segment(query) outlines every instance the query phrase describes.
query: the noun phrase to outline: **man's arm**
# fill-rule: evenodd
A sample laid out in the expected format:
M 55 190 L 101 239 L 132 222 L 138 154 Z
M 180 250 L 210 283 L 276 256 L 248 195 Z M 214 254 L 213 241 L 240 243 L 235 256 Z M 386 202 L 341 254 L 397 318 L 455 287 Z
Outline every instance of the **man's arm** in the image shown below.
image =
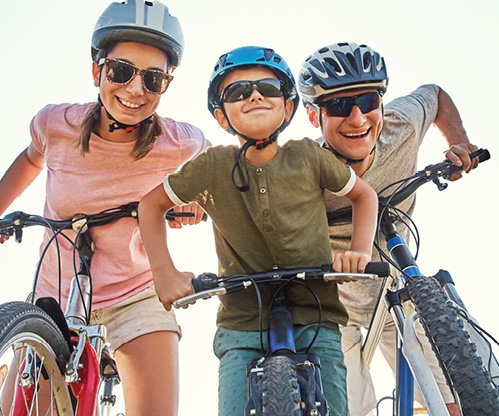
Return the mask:
M 464 128 L 463 123 L 458 110 L 450 96 L 444 90 L 440 88 L 438 98 L 438 110 L 437 115 L 434 121 L 434 125 L 439 129 L 450 148 L 444 154 L 445 158 L 449 160 L 458 166 L 463 166 L 463 171 L 452 175 L 451 180 L 456 180 L 462 177 L 462 172 L 468 173 L 478 166 L 478 161 L 469 159 L 468 154 L 478 149 L 478 147 L 471 143 Z

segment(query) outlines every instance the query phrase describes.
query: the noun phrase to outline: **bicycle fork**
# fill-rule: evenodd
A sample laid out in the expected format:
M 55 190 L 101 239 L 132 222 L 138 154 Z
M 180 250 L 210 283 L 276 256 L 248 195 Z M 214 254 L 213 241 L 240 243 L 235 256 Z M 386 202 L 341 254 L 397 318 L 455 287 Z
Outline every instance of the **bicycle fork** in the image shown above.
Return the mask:
M 437 415 L 448 416 L 449 414 L 431 371 L 424 353 L 422 345 L 417 336 L 415 327 L 416 315 L 413 311 L 407 318 L 403 309 L 403 302 L 408 299 L 404 286 L 406 276 L 413 277 L 421 276 L 421 273 L 406 243 L 396 230 L 396 226 L 392 224 L 384 228 L 387 242 L 387 247 L 392 257 L 404 273 L 400 274 L 399 286 L 397 291 L 388 291 L 385 297 L 386 305 L 392 316 L 398 330 L 397 374 L 396 387 L 396 401 L 394 405 L 394 414 L 398 416 L 413 416 L 414 390 L 414 378 L 413 374 L 417 374 L 416 381 L 428 411 L 430 415 Z
M 277 356 L 283 356 L 292 360 L 296 369 L 296 375 L 300 402 L 301 416 L 327 416 L 329 412 L 326 400 L 322 392 L 322 384 L 320 372 L 320 359 L 313 353 L 296 353 L 292 315 L 286 306 L 285 294 L 281 293 L 274 301 L 269 316 L 269 356 L 251 361 L 248 365 L 249 401 L 245 415 L 254 416 L 261 415 L 262 403 L 262 378 L 264 370 L 263 363 Z

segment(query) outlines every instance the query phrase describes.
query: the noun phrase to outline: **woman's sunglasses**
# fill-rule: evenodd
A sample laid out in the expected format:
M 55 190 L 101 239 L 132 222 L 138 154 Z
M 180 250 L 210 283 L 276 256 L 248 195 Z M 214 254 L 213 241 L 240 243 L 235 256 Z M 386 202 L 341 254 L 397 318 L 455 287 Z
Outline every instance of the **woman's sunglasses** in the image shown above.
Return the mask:
M 366 93 L 354 96 L 333 98 L 318 104 L 320 107 L 324 108 L 327 116 L 332 117 L 348 117 L 350 114 L 354 106 L 358 106 L 362 113 L 365 114 L 379 108 L 382 102 L 382 97 L 380 93 L 376 91 Z
M 251 96 L 254 88 L 264 97 L 283 97 L 282 87 L 282 83 L 279 79 L 273 78 L 265 78 L 257 81 L 237 81 L 225 87 L 220 96 L 220 102 L 231 103 L 244 100 Z
M 159 95 L 163 94 L 173 79 L 173 76 L 159 70 L 143 69 L 138 68 L 125 61 L 113 58 L 102 58 L 99 63 L 99 66 L 105 64 L 105 72 L 107 80 L 118 85 L 125 85 L 131 82 L 135 78 L 138 73 L 141 76 L 143 85 L 148 92 Z

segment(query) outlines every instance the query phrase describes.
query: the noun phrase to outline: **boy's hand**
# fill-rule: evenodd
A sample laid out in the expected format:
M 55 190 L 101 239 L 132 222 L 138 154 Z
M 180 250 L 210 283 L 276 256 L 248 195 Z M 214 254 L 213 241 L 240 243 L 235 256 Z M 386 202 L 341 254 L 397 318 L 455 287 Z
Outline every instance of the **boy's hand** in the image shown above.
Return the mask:
M 204 214 L 204 210 L 196 203 L 192 203 L 187 205 L 181 206 L 174 206 L 174 212 L 182 212 L 193 213 L 195 217 L 178 217 L 173 220 L 168 220 L 168 225 L 169 223 L 170 228 L 176 229 L 180 229 L 184 225 L 194 225 L 199 223 L 202 219 Z
M 192 279 L 195 277 L 193 273 L 176 271 L 173 273 L 169 273 L 168 275 L 162 274 L 154 277 L 156 291 L 161 302 L 166 310 L 169 311 L 172 309 L 172 302 L 186 296 L 195 293 L 191 283 Z
M 333 271 L 339 273 L 364 273 L 366 265 L 371 261 L 371 255 L 361 252 L 355 251 L 351 251 L 341 252 L 336 254 L 334 258 L 333 267 Z M 342 280 L 336 282 L 340 284 L 346 282 L 357 281 L 354 279 L 350 279 L 346 280 Z

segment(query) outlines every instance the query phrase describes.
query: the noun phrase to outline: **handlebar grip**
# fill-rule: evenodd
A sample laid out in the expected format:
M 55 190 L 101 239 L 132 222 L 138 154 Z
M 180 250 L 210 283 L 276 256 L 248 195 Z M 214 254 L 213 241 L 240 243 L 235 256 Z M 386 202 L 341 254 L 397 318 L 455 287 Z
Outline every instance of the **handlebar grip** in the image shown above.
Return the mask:
M 478 157 L 479 164 L 480 163 L 490 159 L 490 152 L 486 149 L 478 149 L 478 150 L 471 153 L 469 155 L 471 159 Z
M 469 154 L 470 159 L 478 158 L 478 162 L 480 163 L 486 161 L 490 159 L 490 152 L 486 149 L 479 149 L 475 151 L 470 153 Z M 448 162 L 450 165 L 448 172 L 443 176 L 447 179 L 454 173 L 463 170 L 462 166 L 458 166 L 454 165 L 449 161 Z
M 191 280 L 191 283 L 196 293 L 203 291 L 212 289 L 218 287 L 218 276 L 213 273 L 202 273 L 197 277 Z
M 380 277 L 388 277 L 390 274 L 390 267 L 389 263 L 385 262 L 371 262 L 369 263 L 368 263 L 365 269 L 365 273 L 368 274 L 375 274 L 379 276 Z
M 195 214 L 190 212 L 176 212 L 172 209 L 170 209 L 165 215 L 165 219 L 171 221 L 175 220 L 175 218 L 191 218 L 195 217 Z M 208 218 L 208 216 L 205 211 L 201 219 L 202 222 L 206 222 Z

